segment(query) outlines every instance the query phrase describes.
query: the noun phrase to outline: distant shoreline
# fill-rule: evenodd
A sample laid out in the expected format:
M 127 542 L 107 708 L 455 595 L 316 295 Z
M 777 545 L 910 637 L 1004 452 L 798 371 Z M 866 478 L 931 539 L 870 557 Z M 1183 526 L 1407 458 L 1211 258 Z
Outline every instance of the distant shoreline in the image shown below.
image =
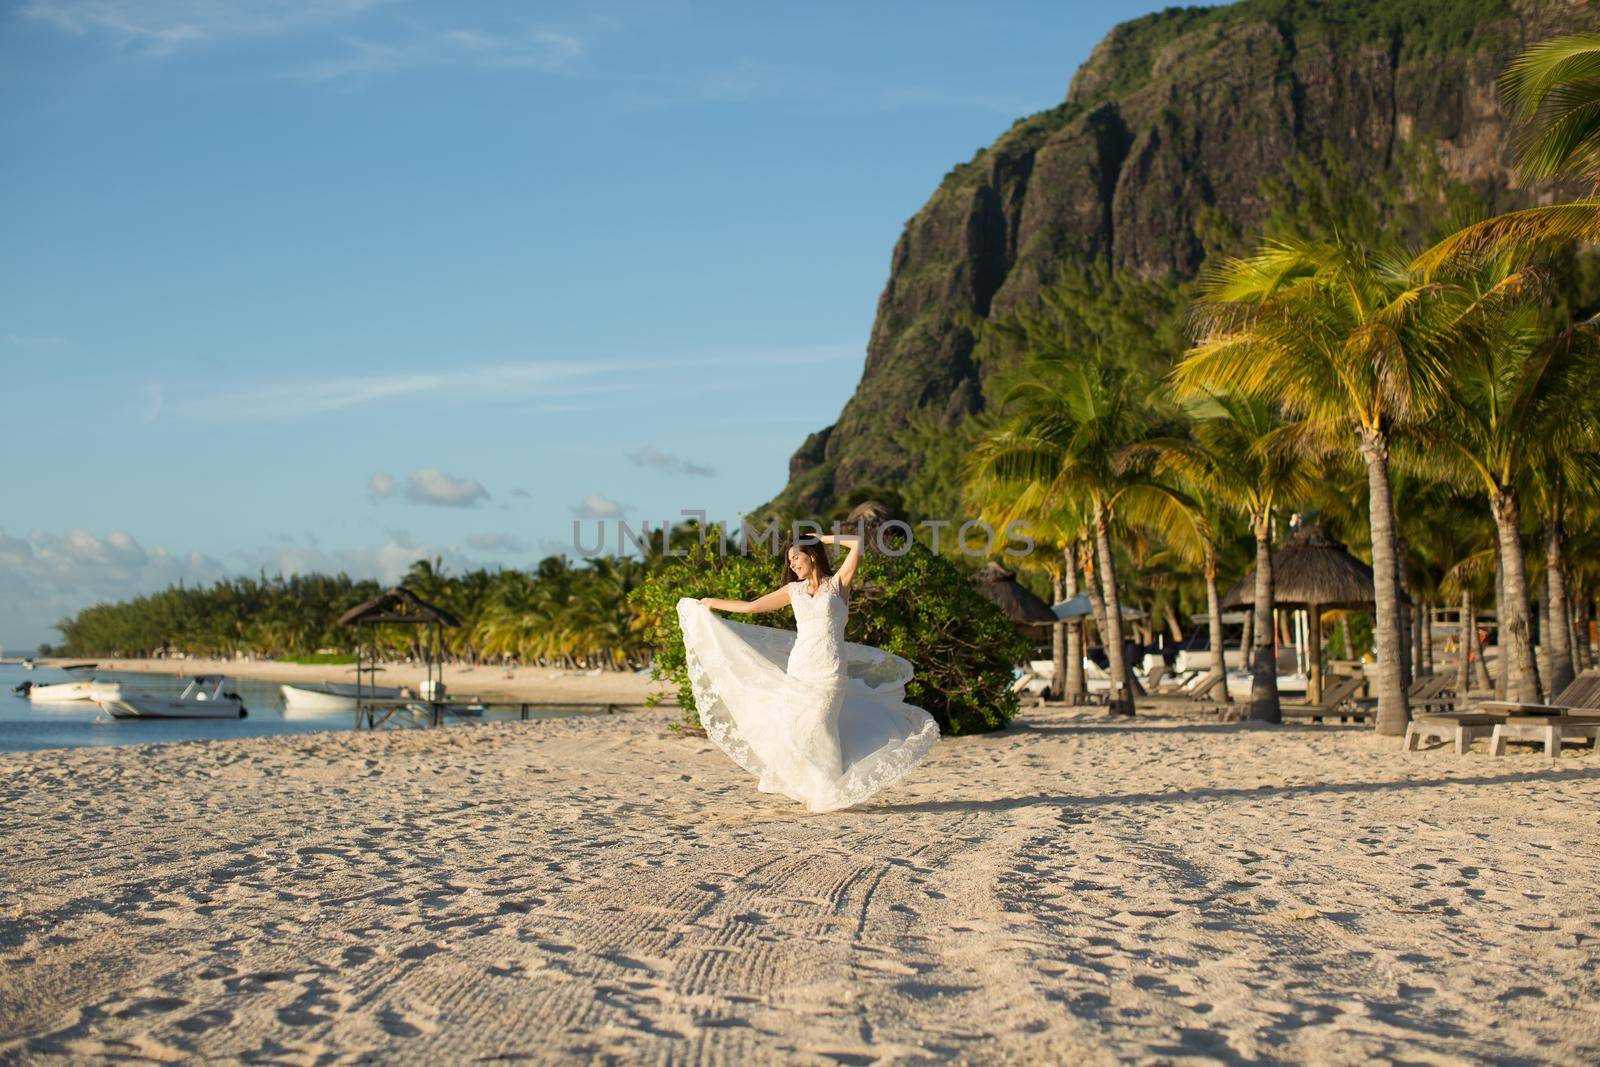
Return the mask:
M 551 702 L 641 704 L 652 694 L 661 693 L 667 703 L 676 703 L 671 688 L 651 681 L 649 675 L 623 671 L 578 672 L 544 667 L 519 668 L 509 672 L 503 667 L 482 665 L 475 667 L 446 666 L 442 672 L 448 695 Z M 198 674 L 222 674 L 234 678 L 283 683 L 354 682 L 354 667 L 341 665 L 285 663 L 267 660 L 181 659 L 110 659 L 49 657 L 37 660 L 41 667 L 57 667 L 70 663 L 95 662 L 99 670 L 189 677 Z M 380 685 L 418 687 L 423 682 L 424 668 L 415 665 L 386 664 L 378 675 Z

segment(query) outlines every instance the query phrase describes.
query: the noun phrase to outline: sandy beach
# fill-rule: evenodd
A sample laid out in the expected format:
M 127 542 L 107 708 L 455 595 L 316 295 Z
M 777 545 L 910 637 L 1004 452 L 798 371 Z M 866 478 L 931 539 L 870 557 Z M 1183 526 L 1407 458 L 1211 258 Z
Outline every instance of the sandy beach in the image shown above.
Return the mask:
M 918 773 L 862 809 L 817 816 L 755 791 L 750 780 L 706 741 L 666 736 L 667 712 L 372 734 L 344 733 L 0 755 L 6 897 L 0 904 L 0 1058 L 252 1061 L 861 1063 L 974 1062 L 1592 1062 L 1600 1052 L 1599 762 L 1579 749 L 1552 763 L 1529 749 L 1507 756 L 1400 753 L 1397 743 L 1344 727 L 1253 729 L 1152 719 L 1111 723 L 1095 712 L 1035 709 L 1003 734 L 942 741 Z
M 651 682 L 648 673 L 608 670 L 585 671 L 540 667 L 508 668 L 483 665 L 474 667 L 444 666 L 442 675 L 449 694 L 506 700 L 591 702 L 642 705 L 649 695 L 657 692 L 673 703 L 677 699 L 671 688 Z M 222 674 L 232 677 L 282 683 L 355 682 L 354 667 L 343 665 L 280 663 L 268 660 L 174 659 L 97 659 L 93 661 L 103 671 L 163 674 L 178 676 Z M 419 687 L 424 675 L 423 667 L 400 664 L 384 664 L 378 685 Z M 42 666 L 58 666 L 83 660 L 51 659 L 40 661 Z

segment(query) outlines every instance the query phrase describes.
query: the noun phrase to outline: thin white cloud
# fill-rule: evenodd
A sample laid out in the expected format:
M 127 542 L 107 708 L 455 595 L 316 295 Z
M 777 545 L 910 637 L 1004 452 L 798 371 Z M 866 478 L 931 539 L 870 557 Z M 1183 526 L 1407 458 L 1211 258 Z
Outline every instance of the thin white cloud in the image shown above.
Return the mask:
M 457 69 L 466 68 L 521 69 L 549 72 L 561 70 L 583 54 L 582 40 L 569 34 L 543 30 L 492 32 L 476 29 L 457 29 L 440 32 L 420 32 L 403 39 L 382 40 L 365 37 L 346 40 L 341 53 L 281 72 L 286 79 L 317 83 L 368 80 L 377 76 L 426 69 Z
M 744 387 L 737 379 L 738 370 L 860 363 L 862 350 L 851 345 L 758 349 L 739 349 L 689 356 L 667 355 L 650 359 L 557 360 L 509 362 L 366 376 L 224 385 L 210 390 L 192 383 L 166 388 L 158 384 L 147 387 L 146 418 L 161 414 L 183 419 L 274 421 L 317 416 L 426 398 L 430 404 L 462 403 L 507 405 L 534 402 L 523 410 L 542 413 L 615 410 L 614 397 L 644 390 L 653 398 L 665 392 L 704 392 L 709 389 L 736 390 Z M 681 373 L 688 367 L 727 371 L 711 381 Z M 582 398 L 609 398 L 600 403 L 575 403 Z
M 682 458 L 674 454 L 665 452 L 652 446 L 646 446 L 629 455 L 629 460 L 635 465 L 665 472 L 697 477 L 715 477 L 715 471 L 712 467 Z
M 488 498 L 490 494 L 481 483 L 474 479 L 448 475 L 436 469 L 426 468 L 414 472 L 408 477 L 405 490 L 407 499 L 415 503 L 449 507 L 470 507 Z
M 99 34 L 109 37 L 116 45 L 153 57 L 169 56 L 188 47 L 218 44 L 243 39 L 271 37 L 338 24 L 376 8 L 383 0 L 27 0 L 18 11 L 21 17 L 77 35 Z
M 393 476 L 383 473 L 375 473 L 369 480 L 368 489 L 371 496 L 376 499 L 387 499 L 393 495 L 397 487 L 397 482 Z
M 521 553 L 524 549 L 524 543 L 513 534 L 496 532 L 470 533 L 466 536 L 467 546 L 483 551 L 491 551 Z
M 5 334 L 0 338 L 6 346 L 32 350 L 46 350 L 62 347 L 65 343 L 65 339 L 60 337 L 47 335 L 33 335 L 11 332 Z
M 618 518 L 625 514 L 627 507 L 601 494 L 591 493 L 585 497 L 581 504 L 570 509 L 578 519 L 597 519 Z
M 894 111 L 924 108 L 976 110 L 1014 117 L 1038 111 L 1042 103 L 998 94 L 963 91 L 928 85 L 885 84 L 842 76 L 840 72 L 794 64 L 780 64 L 741 59 L 720 66 L 689 70 L 674 68 L 671 74 L 623 91 L 617 99 L 626 110 L 653 111 L 687 107 L 762 104 L 781 101 L 832 109 Z
M 432 13 L 399 12 L 387 18 L 382 10 L 397 7 L 391 0 L 26 0 L 17 12 L 24 19 L 78 36 L 106 38 L 117 48 L 151 59 L 165 59 L 194 49 L 291 36 L 306 37 L 311 48 L 320 44 L 325 54 L 312 61 L 268 74 L 272 77 L 312 83 L 361 82 L 383 75 L 427 69 L 470 68 L 516 69 L 555 73 L 584 55 L 584 41 L 575 34 L 516 21 L 504 26 L 466 26 L 443 23 Z M 446 18 L 452 9 L 440 8 Z
M 268 383 L 209 392 L 173 390 L 167 409 L 184 417 L 266 420 L 311 416 L 426 395 L 431 400 L 469 400 L 559 397 L 582 393 L 616 391 L 621 386 L 601 383 L 584 384 L 619 369 L 616 363 L 598 362 L 552 361 L 496 364 L 460 368 L 445 372 L 422 372 L 302 381 L 291 384 Z
M 533 494 L 524 488 L 516 487 L 510 491 L 510 496 L 527 499 L 533 499 Z

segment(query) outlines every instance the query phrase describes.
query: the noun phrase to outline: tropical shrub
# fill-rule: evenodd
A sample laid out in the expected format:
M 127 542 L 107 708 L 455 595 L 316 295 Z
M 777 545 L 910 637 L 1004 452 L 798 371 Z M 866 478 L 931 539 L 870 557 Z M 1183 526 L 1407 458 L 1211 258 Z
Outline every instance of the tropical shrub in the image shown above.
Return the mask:
M 969 577 L 955 564 L 914 543 L 903 556 L 866 555 L 856 578 L 846 638 L 903 656 L 916 666 L 916 675 L 907 687 L 907 700 L 932 714 L 945 734 L 970 734 L 1003 728 L 1017 710 L 1017 697 L 1011 690 L 1013 665 L 1027 654 L 1029 644 L 996 606 L 979 594 Z M 630 597 L 654 653 L 655 678 L 674 682 L 684 715 L 681 727 L 698 728 L 698 718 L 687 674 L 682 636 L 675 609 L 680 597 L 718 597 L 750 601 L 774 589 L 780 582 L 780 561 L 765 555 L 716 554 L 709 546 L 695 546 L 686 557 L 671 560 L 648 576 Z M 746 620 L 793 629 L 793 616 L 785 612 Z

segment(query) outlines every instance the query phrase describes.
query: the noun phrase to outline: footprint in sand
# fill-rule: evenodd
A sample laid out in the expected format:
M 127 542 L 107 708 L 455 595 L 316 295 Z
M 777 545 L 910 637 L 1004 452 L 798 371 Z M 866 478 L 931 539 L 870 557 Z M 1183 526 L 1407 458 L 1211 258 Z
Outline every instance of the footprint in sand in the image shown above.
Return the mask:
M 425 959 L 437 953 L 445 951 L 443 947 L 433 942 L 427 942 L 410 946 L 397 953 L 399 958 L 409 960 L 416 960 Z
M 410 1039 L 433 1031 L 433 1025 L 425 1019 L 391 1009 L 384 1009 L 375 1017 L 379 1027 L 392 1037 Z
M 233 1021 L 232 1013 L 219 1009 L 207 1009 L 182 1019 L 175 1024 L 178 1029 L 188 1034 L 202 1034 L 218 1027 L 227 1025 Z

